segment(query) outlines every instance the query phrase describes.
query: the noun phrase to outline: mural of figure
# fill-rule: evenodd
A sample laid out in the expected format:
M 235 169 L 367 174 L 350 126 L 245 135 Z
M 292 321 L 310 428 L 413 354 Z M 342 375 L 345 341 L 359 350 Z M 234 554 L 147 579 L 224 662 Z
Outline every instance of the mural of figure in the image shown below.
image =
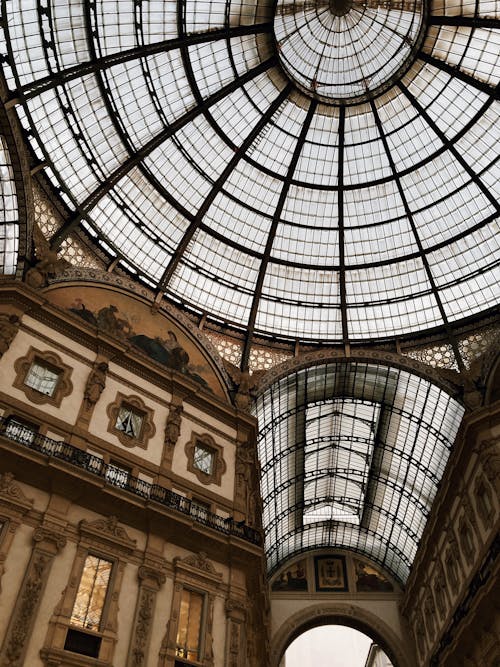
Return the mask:
M 108 369 L 108 364 L 105 362 L 99 362 L 94 368 L 89 375 L 84 392 L 84 398 L 88 407 L 96 404 L 105 386 L 106 380 L 106 376 Z
M 115 305 L 111 304 L 110 306 L 100 309 L 97 314 L 97 326 L 106 333 L 119 338 L 125 338 L 131 331 L 131 327 L 127 320 L 120 318 L 116 316 L 118 309 Z
M 12 342 L 18 331 L 20 323 L 19 317 L 16 315 L 11 314 L 11 315 L 2 313 L 0 316 L 0 358 L 8 350 Z

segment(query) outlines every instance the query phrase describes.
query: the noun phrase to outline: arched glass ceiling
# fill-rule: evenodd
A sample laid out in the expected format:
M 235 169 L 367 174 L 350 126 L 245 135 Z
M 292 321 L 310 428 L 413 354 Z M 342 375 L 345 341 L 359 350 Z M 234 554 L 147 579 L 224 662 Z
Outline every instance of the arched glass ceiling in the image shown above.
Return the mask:
M 15 274 L 17 265 L 19 242 L 18 206 L 15 181 L 11 160 L 6 140 L 1 134 L 0 136 L 0 274 Z
M 337 362 L 301 370 L 276 382 L 257 399 L 256 412 L 259 422 L 258 450 L 261 469 L 261 484 L 266 553 L 270 575 L 287 560 L 304 551 L 321 548 L 344 548 L 360 552 L 389 570 L 404 585 L 408 576 L 464 411 L 460 404 L 443 391 L 423 378 L 395 368 L 358 362 Z
M 293 3 L 231 0 L 74 0 L 2 0 L 4 71 L 34 148 L 73 213 L 51 241 L 55 247 L 78 226 L 85 226 L 112 255 L 155 287 L 215 319 L 256 332 L 302 339 L 329 341 L 375 340 L 446 325 L 489 308 L 498 303 L 498 145 L 499 5 L 489 0 L 435 0 L 428 5 L 417 0 L 319 0 Z M 291 21 L 296 24 L 302 41 L 290 49 Z M 323 26 L 321 36 L 309 29 L 311 22 Z

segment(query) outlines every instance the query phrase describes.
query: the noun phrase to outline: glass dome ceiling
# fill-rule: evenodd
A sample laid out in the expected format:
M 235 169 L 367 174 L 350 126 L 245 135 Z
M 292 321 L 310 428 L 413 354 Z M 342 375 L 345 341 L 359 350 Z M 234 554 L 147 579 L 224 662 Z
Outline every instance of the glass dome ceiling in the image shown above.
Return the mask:
M 417 0 L 315 0 L 242 2 L 238 0 L 90 0 L 14 0 L 2 3 L 4 72 L 33 148 L 73 214 L 51 240 L 54 247 L 81 226 L 110 254 L 156 289 L 219 321 L 256 333 L 327 342 L 378 340 L 447 325 L 495 306 L 499 299 L 498 161 L 499 131 L 497 74 L 500 69 L 499 4 L 490 0 L 436 0 L 428 6 Z

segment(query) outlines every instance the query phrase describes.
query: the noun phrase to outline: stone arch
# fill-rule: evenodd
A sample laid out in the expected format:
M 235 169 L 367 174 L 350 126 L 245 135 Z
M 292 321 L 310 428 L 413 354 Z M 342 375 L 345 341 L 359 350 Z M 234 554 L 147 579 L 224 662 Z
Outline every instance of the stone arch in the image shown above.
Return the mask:
M 345 604 L 339 603 L 322 603 L 318 602 L 297 612 L 285 621 L 273 636 L 271 644 L 271 667 L 278 667 L 281 659 L 291 642 L 304 632 L 318 626 L 329 624 L 345 625 L 358 630 L 368 635 L 382 647 L 396 667 L 413 667 L 414 663 L 408 652 L 404 648 L 401 641 L 390 627 L 374 614 L 350 602 Z
M 344 351 L 339 349 L 326 349 L 308 353 L 286 360 L 263 374 L 255 391 L 255 395 L 259 395 L 280 379 L 306 368 L 332 363 L 347 362 L 361 362 L 391 366 L 410 373 L 419 376 L 437 386 L 459 401 L 461 396 L 461 388 L 459 380 L 459 374 L 453 371 L 443 372 L 442 369 L 434 368 L 417 360 L 399 353 L 373 349 L 352 349 L 350 355 L 346 355 Z

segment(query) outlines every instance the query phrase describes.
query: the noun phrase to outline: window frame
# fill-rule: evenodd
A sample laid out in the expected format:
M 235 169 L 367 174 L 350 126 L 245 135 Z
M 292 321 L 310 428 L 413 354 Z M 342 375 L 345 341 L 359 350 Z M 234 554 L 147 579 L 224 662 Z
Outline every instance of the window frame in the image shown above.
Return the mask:
M 205 636 L 208 606 L 208 599 L 207 592 L 191 585 L 183 585 L 180 594 L 181 605 L 179 607 L 176 635 L 175 648 L 175 658 L 176 662 L 179 660 L 186 664 L 198 664 L 202 662 L 204 655 L 204 649 L 203 644 Z M 192 593 L 201 597 L 201 604 L 202 604 L 198 637 L 197 652 L 197 658 L 194 659 L 183 655 L 178 654 L 178 650 L 187 650 L 187 646 L 182 648 L 178 643 L 178 638 L 180 629 L 181 615 L 182 597 L 185 592 Z
M 227 466 L 223 456 L 223 447 L 217 444 L 212 436 L 208 434 L 200 434 L 192 433 L 191 439 L 185 444 L 185 451 L 187 458 L 187 470 L 193 473 L 200 482 L 205 485 L 214 484 L 221 486 L 222 476 L 227 471 Z M 202 448 L 213 453 L 212 468 L 210 473 L 205 472 L 195 465 L 195 454 L 197 448 Z
M 109 419 L 108 426 L 108 432 L 116 436 L 122 445 L 129 448 L 136 447 L 147 449 L 149 439 L 154 436 L 156 430 L 153 419 L 154 411 L 146 405 L 140 397 L 135 395 L 127 396 L 118 391 L 114 402 L 107 406 L 107 414 Z M 124 430 L 117 427 L 117 422 L 120 411 L 123 407 L 126 407 L 142 417 L 140 433 L 136 436 L 126 433 Z
M 109 554 L 104 555 L 97 550 L 93 549 L 89 549 L 86 554 L 81 565 L 78 581 L 69 620 L 69 626 L 82 632 L 101 636 L 107 619 L 107 614 L 110 604 L 111 593 L 113 589 L 117 559 L 109 557 Z M 75 624 L 72 620 L 79 590 L 85 570 L 85 565 L 89 557 L 93 557 L 111 564 L 110 572 L 103 603 L 101 610 L 99 622 L 97 629 L 87 627 Z
M 72 368 L 63 362 L 59 355 L 52 351 L 44 351 L 38 350 L 31 346 L 25 356 L 16 360 L 14 367 L 16 374 L 13 384 L 13 386 L 23 392 L 30 401 L 39 405 L 48 404 L 59 408 L 63 399 L 72 393 L 73 386 L 70 378 L 73 370 Z M 50 395 L 42 392 L 26 384 L 26 380 L 34 363 L 46 368 L 52 372 L 57 373 L 58 377 L 53 391 Z

